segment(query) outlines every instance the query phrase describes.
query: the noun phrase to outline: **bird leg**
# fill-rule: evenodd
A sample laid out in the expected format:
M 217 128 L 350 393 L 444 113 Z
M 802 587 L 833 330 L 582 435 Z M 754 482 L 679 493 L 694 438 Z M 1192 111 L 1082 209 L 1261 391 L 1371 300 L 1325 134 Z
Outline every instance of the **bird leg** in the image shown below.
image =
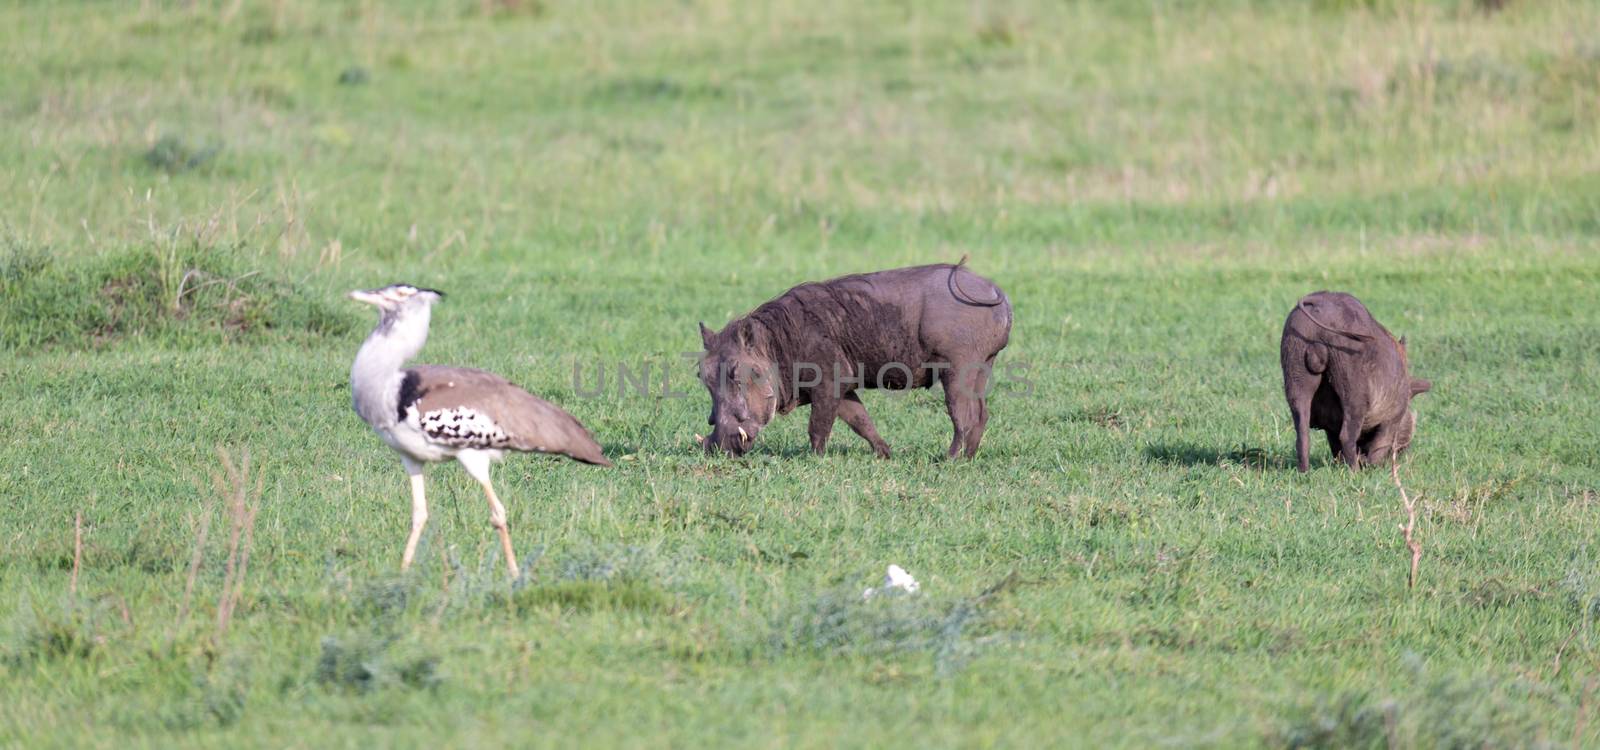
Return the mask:
M 491 515 L 491 523 L 499 534 L 510 576 L 514 579 L 519 576 L 519 567 L 513 549 L 508 527 L 505 508 L 499 500 L 490 482 L 486 480 L 480 483 L 489 502 Z
M 424 477 L 420 465 L 414 465 L 408 462 L 406 468 L 409 476 L 412 493 L 412 524 L 410 534 L 402 557 L 402 571 L 408 569 L 414 558 L 417 545 L 428 518 L 428 511 L 424 488 Z

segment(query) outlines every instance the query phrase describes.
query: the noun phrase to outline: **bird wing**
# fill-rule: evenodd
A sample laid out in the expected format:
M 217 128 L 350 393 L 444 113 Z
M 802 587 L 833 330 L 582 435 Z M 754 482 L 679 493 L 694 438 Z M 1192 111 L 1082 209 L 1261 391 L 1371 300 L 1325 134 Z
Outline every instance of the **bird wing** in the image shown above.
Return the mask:
M 500 449 L 559 454 L 587 463 L 610 466 L 598 444 L 578 420 L 560 408 L 531 394 L 500 376 L 476 369 L 424 365 L 406 370 L 402 383 L 400 410 L 416 409 L 420 426 L 428 440 L 455 448 Z

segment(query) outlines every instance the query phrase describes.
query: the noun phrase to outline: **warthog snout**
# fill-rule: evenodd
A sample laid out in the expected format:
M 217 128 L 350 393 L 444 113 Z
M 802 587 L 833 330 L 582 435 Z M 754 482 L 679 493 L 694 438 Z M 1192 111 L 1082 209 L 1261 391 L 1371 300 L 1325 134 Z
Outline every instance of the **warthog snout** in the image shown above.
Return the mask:
M 707 453 L 724 452 L 734 456 L 743 456 L 753 444 L 755 434 L 760 428 L 748 429 L 741 425 L 734 425 L 730 427 L 719 427 L 713 430 L 712 434 L 704 440 L 703 447 Z

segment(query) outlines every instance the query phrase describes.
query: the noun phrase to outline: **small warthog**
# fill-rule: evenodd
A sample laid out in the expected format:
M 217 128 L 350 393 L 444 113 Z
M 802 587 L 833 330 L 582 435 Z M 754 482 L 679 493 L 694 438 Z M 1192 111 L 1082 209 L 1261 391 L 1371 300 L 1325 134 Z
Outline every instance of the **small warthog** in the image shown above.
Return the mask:
M 1417 417 L 1408 407 L 1412 398 L 1431 389 L 1428 381 L 1409 377 L 1405 339 L 1395 339 L 1356 298 L 1346 293 L 1319 291 L 1300 299 L 1284 324 L 1280 350 L 1285 392 L 1296 430 L 1298 467 L 1301 472 L 1309 471 L 1310 429 L 1324 429 L 1333 457 L 1342 459 L 1353 469 L 1386 461 L 1410 446 Z
M 948 456 L 976 454 L 988 419 L 986 394 L 995 356 L 1007 345 L 1012 319 L 1011 303 L 996 285 L 965 268 L 963 262 L 894 269 L 799 285 L 716 332 L 699 325 L 705 350 L 699 375 L 712 396 L 711 432 L 704 449 L 743 455 L 761 429 L 777 414 L 786 414 L 798 406 L 810 404 L 809 433 L 812 450 L 823 454 L 836 417 L 843 420 L 884 459 L 891 454 L 855 391 L 860 388 L 908 389 L 930 387 L 936 378 L 941 383 L 954 433 Z

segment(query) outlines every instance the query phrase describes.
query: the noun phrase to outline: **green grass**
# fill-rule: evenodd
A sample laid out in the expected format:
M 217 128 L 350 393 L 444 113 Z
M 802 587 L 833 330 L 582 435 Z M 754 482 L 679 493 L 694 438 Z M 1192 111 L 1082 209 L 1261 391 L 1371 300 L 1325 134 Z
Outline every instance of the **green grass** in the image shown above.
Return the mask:
M 24 746 L 688 745 L 1587 746 L 1600 742 L 1600 456 L 1600 48 L 1581 30 L 1600 28 L 1600 5 L 1572 0 L 1515 0 L 1493 13 L 1472 2 L 572 3 L 568 2 L 17 3 L 0 8 L 0 692 L 0 744 Z M 776 421 L 745 460 L 705 459 L 696 448 L 709 403 L 680 353 L 698 348 L 697 320 L 717 326 L 802 280 L 965 255 L 1014 299 L 1016 324 L 1002 363 L 1027 366 L 1032 392 L 1002 391 L 977 461 L 944 462 L 949 426 L 937 392 L 865 397 L 896 458 L 882 463 L 841 426 L 825 458 L 808 455 L 803 415 Z M 348 364 L 372 320 L 341 293 L 401 279 L 446 290 L 423 360 L 495 369 L 574 412 L 599 438 L 617 469 L 515 457 L 496 473 L 527 579 L 507 583 L 481 495 L 455 466 L 432 471 L 433 518 L 412 573 L 396 571 L 409 519 L 404 473 L 349 408 Z M 1401 477 L 1420 501 L 1421 580 L 1408 592 L 1399 495 L 1383 471 L 1351 475 L 1317 454 L 1310 475 L 1295 473 L 1276 339 L 1294 299 L 1321 287 L 1354 292 L 1409 345 L 1415 375 L 1433 380 Z M 653 394 L 577 398 L 572 372 L 641 367 L 655 366 Z M 226 498 L 258 502 L 250 556 L 226 624 L 230 519 Z M 923 581 L 918 597 L 858 599 L 895 562 Z M 217 451 L 252 457 L 248 477 L 229 480 Z M 74 515 L 82 513 L 82 554 L 73 591 Z M 662 367 L 681 398 L 659 398 Z

